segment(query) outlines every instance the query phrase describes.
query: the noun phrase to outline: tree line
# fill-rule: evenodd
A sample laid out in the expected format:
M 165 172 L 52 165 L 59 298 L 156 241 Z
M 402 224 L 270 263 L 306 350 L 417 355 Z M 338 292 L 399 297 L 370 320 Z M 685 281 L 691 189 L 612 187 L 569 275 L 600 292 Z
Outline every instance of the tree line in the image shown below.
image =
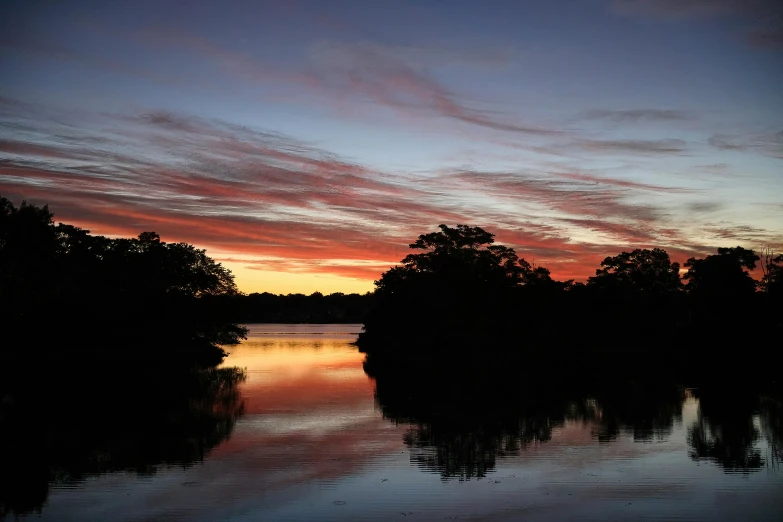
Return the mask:
M 507 246 L 495 244 L 493 234 L 478 227 L 441 225 L 437 232 L 421 235 L 411 246 L 415 251 L 381 276 L 374 292 L 363 295 L 241 294 L 230 271 L 190 244 L 162 242 L 155 232 L 144 232 L 135 238 L 107 238 L 68 224 L 55 224 L 50 209 L 24 203 L 19 207 L 0 197 L 0 297 L 6 305 L 0 317 L 4 341 L 0 356 L 4 360 L 115 360 L 119 357 L 143 363 L 173 361 L 186 365 L 215 365 L 226 355 L 220 346 L 237 342 L 246 334 L 241 322 L 363 322 L 365 327 L 356 344 L 372 358 L 391 363 L 411 360 L 464 364 L 479 352 L 493 355 L 470 362 L 475 366 L 525 360 L 526 369 L 555 364 L 562 368 L 599 369 L 625 364 L 647 369 L 667 364 L 678 371 L 699 368 L 706 374 L 735 365 L 752 352 L 777 364 L 780 352 L 775 341 L 783 330 L 783 256 L 739 247 L 719 248 L 715 254 L 687 260 L 682 269 L 661 249 L 637 249 L 606 258 L 586 282 L 556 281 L 545 267 L 532 265 Z M 750 272 L 759 266 L 763 273 L 757 281 Z
M 765 371 L 772 373 L 780 358 L 779 337 L 783 327 L 783 255 L 760 255 L 743 247 L 719 248 L 715 254 L 686 260 L 682 271 L 663 249 L 637 249 L 606 258 L 586 283 L 554 280 L 546 268 L 532 265 L 508 247 L 494 244 L 494 235 L 478 227 L 440 225 L 440 231 L 421 235 L 410 247 L 418 252 L 410 254 L 376 280 L 376 305 L 365 320 L 365 328 L 357 343 L 374 367 L 412 364 L 470 365 L 478 371 L 483 364 L 498 365 L 512 363 L 524 372 L 543 368 L 556 372 L 585 371 L 603 373 L 620 368 L 630 373 L 658 372 L 664 368 L 671 374 L 705 377 L 738 370 L 753 355 L 765 360 Z M 749 272 L 761 264 L 764 276 L 756 281 Z
M 369 292 L 362 294 L 353 293 L 345 294 L 338 292 L 326 295 L 316 291 L 309 295 L 299 293 L 283 294 L 262 293 L 236 294 L 220 298 L 221 304 L 227 308 L 231 316 L 240 323 L 327 323 L 348 324 L 352 323 L 361 324 L 374 305 L 374 294 Z

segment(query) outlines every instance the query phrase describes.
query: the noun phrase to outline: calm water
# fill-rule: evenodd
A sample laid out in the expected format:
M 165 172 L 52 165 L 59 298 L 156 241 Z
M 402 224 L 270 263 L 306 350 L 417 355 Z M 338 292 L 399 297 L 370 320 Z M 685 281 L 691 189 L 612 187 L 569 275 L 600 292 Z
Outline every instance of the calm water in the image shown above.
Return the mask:
M 246 368 L 246 380 L 239 387 L 239 395 L 218 405 L 220 422 L 210 425 L 197 458 L 159 458 L 162 463 L 139 471 L 114 471 L 75 478 L 61 473 L 50 482 L 48 498 L 40 510 L 19 518 L 63 521 L 112 520 L 245 521 L 400 520 L 783 520 L 779 405 L 755 401 L 751 407 L 700 404 L 698 391 L 680 390 L 638 406 L 635 401 L 588 399 L 553 408 L 550 402 L 498 423 L 462 421 L 429 410 L 427 417 L 410 397 L 400 396 L 400 382 L 385 392 L 366 376 L 362 366 L 363 357 L 351 345 L 361 325 L 250 325 L 249 340 L 232 349 L 223 366 Z

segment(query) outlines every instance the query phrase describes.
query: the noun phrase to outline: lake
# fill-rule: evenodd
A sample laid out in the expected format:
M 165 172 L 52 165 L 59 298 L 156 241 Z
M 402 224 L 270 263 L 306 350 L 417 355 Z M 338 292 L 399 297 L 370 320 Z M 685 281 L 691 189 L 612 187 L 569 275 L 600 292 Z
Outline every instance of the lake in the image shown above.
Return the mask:
M 208 405 L 202 397 L 196 416 L 181 415 L 165 424 L 165 437 L 148 439 L 155 429 L 143 431 L 143 449 L 133 446 L 124 460 L 116 456 L 133 444 L 115 434 L 76 471 L 68 460 L 49 471 L 49 484 L 43 505 L 18 518 L 60 521 L 126 521 L 159 520 L 188 521 L 471 520 L 783 520 L 783 488 L 780 404 L 769 397 L 735 399 L 702 395 L 698 389 L 670 388 L 643 397 L 627 392 L 588 396 L 542 391 L 543 399 L 517 406 L 519 410 L 498 413 L 498 402 L 478 412 L 460 405 L 430 406 L 404 382 L 377 383 L 363 371 L 363 357 L 352 344 L 362 325 L 263 325 L 249 325 L 249 340 L 231 348 L 223 366 L 245 368 L 245 378 L 232 393 L 210 392 Z M 176 422 L 189 424 L 184 432 Z

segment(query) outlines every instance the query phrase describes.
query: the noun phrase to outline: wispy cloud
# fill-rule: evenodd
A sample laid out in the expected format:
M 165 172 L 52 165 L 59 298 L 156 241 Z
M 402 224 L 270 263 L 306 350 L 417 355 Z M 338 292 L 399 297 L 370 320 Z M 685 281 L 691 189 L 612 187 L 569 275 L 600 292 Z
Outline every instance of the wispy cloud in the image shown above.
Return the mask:
M 679 193 L 690 192 L 690 190 L 680 187 L 676 187 L 657 185 L 622 179 L 611 178 L 581 173 L 560 173 L 559 176 L 566 179 L 570 179 L 598 185 L 620 187 L 628 189 L 632 189 L 665 193 Z
M 707 225 L 704 229 L 705 233 L 722 241 L 732 241 L 758 251 L 761 247 L 768 246 L 779 248 L 783 245 L 783 234 L 771 230 L 745 225 L 738 225 L 725 222 Z
M 226 47 L 203 36 L 174 30 L 147 29 L 124 35 L 142 46 L 180 53 L 197 55 L 200 60 L 206 59 L 216 69 L 232 75 L 251 85 L 285 87 L 278 96 L 295 98 L 299 104 L 315 96 L 322 102 L 326 100 L 336 111 L 361 113 L 361 101 L 392 110 L 403 116 L 421 121 L 436 117 L 454 120 L 483 129 L 536 136 L 555 136 L 564 133 L 561 129 L 526 121 L 516 114 L 478 108 L 479 103 L 470 101 L 438 80 L 434 70 L 448 67 L 491 68 L 504 67 L 512 63 L 517 54 L 512 48 L 481 48 L 434 44 L 426 46 L 381 45 L 367 41 L 352 43 L 324 40 L 311 45 L 308 61 L 299 70 L 270 64 L 246 52 Z M 205 85 L 213 85 L 209 78 L 205 78 Z M 107 68 L 105 62 L 93 64 Z M 143 70 L 145 76 L 152 74 Z
M 465 184 L 475 190 L 501 200 L 509 200 L 518 205 L 534 205 L 530 210 L 542 209 L 556 212 L 552 218 L 566 220 L 571 224 L 582 225 L 587 224 L 586 217 L 592 221 L 584 228 L 595 229 L 596 225 L 592 220 L 601 220 L 607 223 L 614 220 L 644 224 L 648 227 L 661 217 L 661 210 L 648 204 L 632 204 L 626 201 L 628 194 L 628 188 L 596 183 L 594 178 L 590 180 L 569 175 L 564 178 L 516 173 L 491 173 L 464 171 L 455 174 L 450 178 Z M 641 238 L 637 233 L 616 238 L 622 241 L 635 241 Z M 620 229 L 608 226 L 605 230 L 611 233 Z
M 0 169 L 2 192 L 51 202 L 61 217 L 96 225 L 103 233 L 139 233 L 134 227 L 154 228 L 194 242 L 240 251 L 263 252 L 305 259 L 336 257 L 362 259 L 369 252 L 393 262 L 405 248 L 378 231 L 388 227 L 390 219 L 403 226 L 408 218 L 438 220 L 441 216 L 454 218 L 447 209 L 438 209 L 416 202 L 423 198 L 416 191 L 301 142 L 286 137 L 220 122 L 156 112 L 133 117 L 115 117 L 119 124 L 104 147 L 82 150 L 67 147 L 55 140 L 36 143 L 4 140 Z M 152 160 L 136 160 L 134 150 L 144 150 Z
M 517 121 L 518 117 L 511 115 L 500 115 L 470 107 L 467 102 L 440 82 L 423 66 L 404 54 L 372 44 L 351 44 L 324 43 L 314 48 L 312 79 L 321 87 L 350 97 L 372 102 L 401 111 L 426 111 L 431 115 L 448 118 L 472 125 L 499 131 L 548 136 L 562 134 L 559 130 Z
M 643 109 L 611 110 L 604 109 L 589 111 L 583 114 L 582 119 L 589 120 L 605 121 L 620 124 L 650 122 L 673 122 L 694 120 L 695 116 L 691 113 L 686 111 L 669 109 Z
M 778 132 L 773 132 L 749 134 L 742 135 L 738 134 L 715 134 L 709 138 L 708 143 L 714 148 L 725 151 L 738 151 L 743 152 L 747 151 L 765 155 L 770 157 L 783 159 L 783 131 Z
M 697 202 L 691 203 L 687 205 L 687 209 L 693 213 L 698 214 L 706 214 L 716 212 L 725 206 L 721 203 L 713 201 L 703 201 L 701 202 Z
M 687 242 L 669 222 L 666 209 L 653 203 L 648 196 L 672 197 L 690 190 L 583 172 L 557 169 L 513 172 L 484 172 L 466 169 L 415 175 L 377 171 L 286 135 L 212 119 L 159 110 L 122 114 L 91 115 L 82 121 L 57 124 L 58 117 L 43 110 L 10 103 L 0 122 L 21 121 L 29 127 L 22 135 L 0 126 L 0 193 L 7 197 L 51 204 L 58 218 L 106 234 L 134 235 L 144 230 L 155 230 L 168 240 L 183 240 L 225 253 L 227 259 L 241 259 L 252 269 L 330 274 L 371 280 L 404 256 L 411 238 L 441 223 L 480 225 L 497 232 L 498 240 L 516 247 L 523 256 L 550 267 L 557 277 L 587 277 L 605 255 L 632 246 L 680 246 Z M 24 118 L 27 110 L 36 110 L 36 118 Z M 620 141 L 620 150 L 635 149 Z M 670 152 L 654 146 L 655 153 Z
M 434 44 L 426 46 L 381 45 L 367 41 L 352 43 L 323 40 L 311 46 L 308 63 L 298 70 L 270 64 L 245 52 L 226 47 L 203 36 L 175 30 L 149 28 L 136 32 L 126 32 L 124 36 L 140 45 L 169 52 L 197 55 L 200 60 L 206 59 L 214 68 L 256 85 L 290 86 L 307 94 L 331 101 L 337 111 L 348 105 L 344 101 L 350 99 L 350 112 L 361 111 L 359 101 L 375 104 L 422 121 L 429 117 L 441 117 L 490 130 L 539 136 L 552 136 L 563 134 L 562 130 L 522 120 L 518 115 L 499 111 L 483 110 L 438 80 L 432 70 L 447 67 L 495 68 L 509 65 L 517 54 L 512 48 L 481 48 Z M 293 94 L 286 88 L 279 96 L 296 96 L 298 102 L 305 101 L 301 93 Z M 92 65 L 110 69 L 117 66 L 93 59 Z M 139 71 L 142 76 L 153 76 L 149 71 Z M 204 85 L 213 85 L 209 78 L 205 78 Z M 107 31 L 93 26 L 92 30 Z
M 687 144 L 684 140 L 675 139 L 640 140 L 622 139 L 616 140 L 604 139 L 581 139 L 572 143 L 572 145 L 586 150 L 604 152 L 602 153 L 623 154 L 678 155 L 687 153 Z

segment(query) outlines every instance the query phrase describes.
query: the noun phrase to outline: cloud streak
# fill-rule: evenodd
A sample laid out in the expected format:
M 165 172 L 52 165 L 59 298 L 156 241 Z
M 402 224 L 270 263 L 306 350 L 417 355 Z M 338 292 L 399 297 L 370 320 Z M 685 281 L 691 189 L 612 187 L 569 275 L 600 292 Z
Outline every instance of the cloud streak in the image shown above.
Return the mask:
M 613 110 L 604 109 L 589 111 L 583 114 L 583 120 L 605 121 L 620 124 L 651 122 L 677 122 L 694 120 L 694 116 L 690 113 L 685 111 L 669 109 L 641 109 Z
M 638 140 L 622 139 L 616 140 L 582 139 L 571 144 L 586 150 L 616 154 L 677 155 L 686 153 L 688 151 L 686 141 L 678 139 Z
M 783 159 L 783 131 L 772 133 L 761 133 L 741 135 L 737 134 L 714 134 L 708 140 L 709 145 L 721 151 L 748 152 L 760 154 L 774 158 Z
M 313 83 L 324 89 L 354 98 L 356 97 L 408 113 L 426 110 L 432 115 L 446 118 L 492 130 L 541 136 L 560 135 L 562 131 L 529 124 L 518 123 L 513 116 L 502 117 L 470 107 L 454 93 L 438 81 L 422 67 L 406 61 L 404 56 L 377 45 L 367 44 L 356 44 L 352 45 L 331 43 L 318 46 L 313 51 L 314 68 L 311 74 Z

